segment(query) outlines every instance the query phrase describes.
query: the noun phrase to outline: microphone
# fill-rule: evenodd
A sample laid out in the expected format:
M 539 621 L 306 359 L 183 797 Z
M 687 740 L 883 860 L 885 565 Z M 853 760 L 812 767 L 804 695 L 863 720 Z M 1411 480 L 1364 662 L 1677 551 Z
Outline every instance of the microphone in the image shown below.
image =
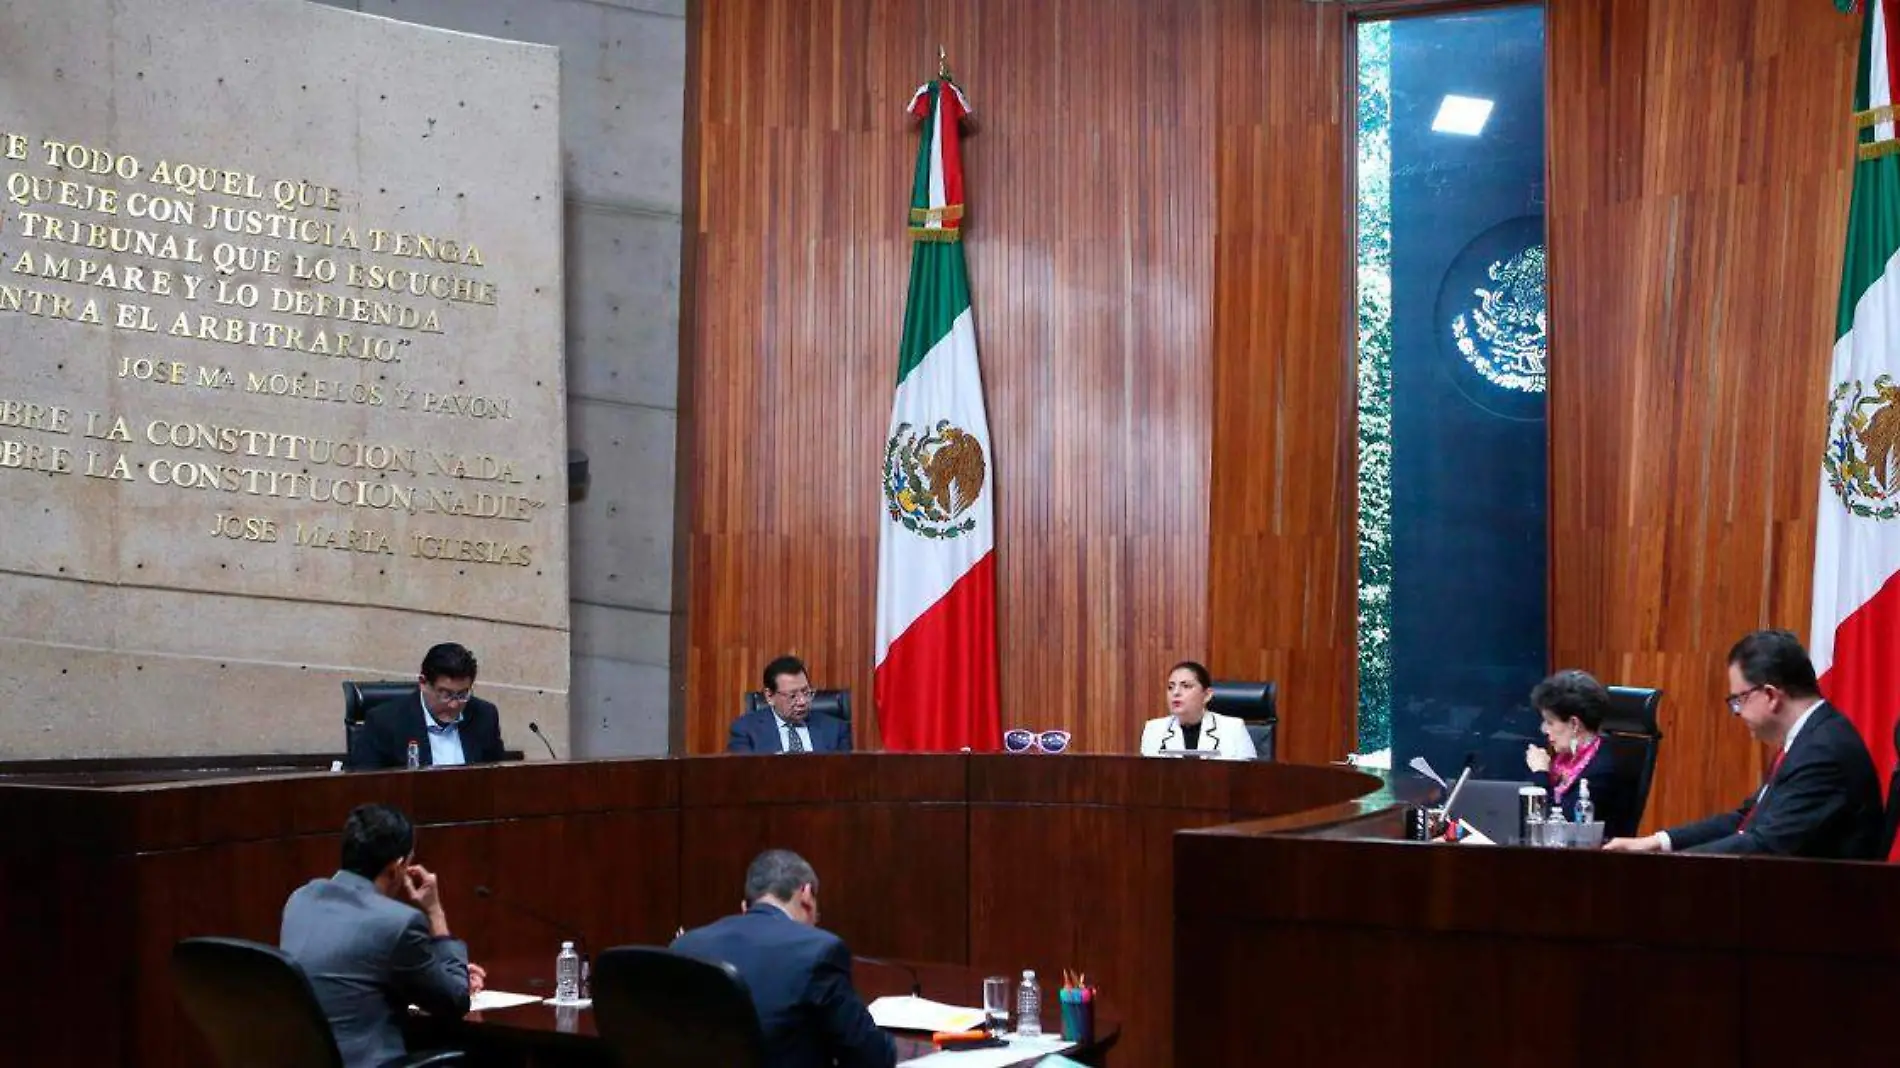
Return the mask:
M 1470 777 L 1475 763 L 1474 756 L 1468 756 L 1461 772 L 1451 789 L 1441 810 L 1449 817 L 1453 807 L 1462 789 Z
M 507 910 L 535 921 L 562 935 L 563 939 L 575 942 L 577 946 L 586 946 L 586 939 L 578 930 L 567 924 L 504 897 L 485 885 L 476 885 L 472 890 L 477 897 L 494 902 Z
M 548 739 L 542 732 L 537 722 L 530 721 L 528 725 L 530 731 L 541 740 L 549 753 L 551 759 L 556 761 L 560 759 Z M 477 887 L 478 892 L 484 888 Z
M 922 986 L 919 974 L 915 968 L 903 962 L 854 954 L 852 959 L 865 963 L 900 969 L 907 973 L 912 980 L 911 997 L 922 997 Z

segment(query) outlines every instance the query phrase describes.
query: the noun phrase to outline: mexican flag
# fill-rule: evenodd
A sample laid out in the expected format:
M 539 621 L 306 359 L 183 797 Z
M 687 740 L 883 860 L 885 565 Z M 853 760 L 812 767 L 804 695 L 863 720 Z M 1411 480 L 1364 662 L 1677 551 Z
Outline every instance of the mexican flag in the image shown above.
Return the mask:
M 963 249 L 964 196 L 960 149 L 961 124 L 970 111 L 960 90 L 946 72 L 916 91 L 908 109 L 923 125 L 908 219 L 913 253 L 892 412 L 882 460 L 882 520 L 879 551 L 875 700 L 884 746 L 891 751 L 991 750 L 999 747 L 993 494 L 994 476 Z
M 1900 98 L 1900 5 L 1893 0 L 1870 0 L 1864 18 L 1856 103 L 1859 133 L 1826 414 L 1828 427 L 1820 484 L 1810 651 L 1827 700 L 1858 725 L 1884 781 L 1894 763 L 1894 729 L 1900 709 L 1900 402 L 1900 277 L 1900 140 L 1896 140 L 1896 100 Z

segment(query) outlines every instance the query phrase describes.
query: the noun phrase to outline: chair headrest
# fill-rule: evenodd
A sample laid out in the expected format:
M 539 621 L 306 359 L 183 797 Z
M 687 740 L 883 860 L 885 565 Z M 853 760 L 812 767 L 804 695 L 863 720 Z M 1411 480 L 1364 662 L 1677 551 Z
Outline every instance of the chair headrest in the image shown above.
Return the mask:
M 359 724 L 363 721 L 367 709 L 388 700 L 417 692 L 419 684 L 414 680 L 377 680 L 373 681 L 346 681 L 342 683 L 344 694 L 346 723 Z
M 756 1066 L 762 1057 L 763 1039 L 760 1022 L 746 982 L 730 964 L 705 960 L 657 947 L 621 946 L 603 950 L 595 960 L 592 973 L 596 1025 L 602 1037 L 624 1057 L 637 1052 L 641 1063 L 693 1066 Z
M 174 945 L 171 956 L 171 975 L 180 1003 L 224 1063 L 267 1063 L 289 1065 L 340 1063 L 334 1039 L 310 983 L 301 968 L 277 947 L 235 938 L 200 937 L 184 939 Z
M 1608 686 L 1607 690 L 1610 698 L 1611 711 L 1602 724 L 1605 731 L 1643 735 L 1659 739 L 1663 736 L 1658 723 L 1658 710 L 1663 691 L 1652 688 L 1617 686 Z
M 1211 686 L 1211 698 L 1208 706 L 1212 711 L 1250 721 L 1277 721 L 1276 695 L 1277 685 L 1271 681 L 1248 682 L 1215 680 Z

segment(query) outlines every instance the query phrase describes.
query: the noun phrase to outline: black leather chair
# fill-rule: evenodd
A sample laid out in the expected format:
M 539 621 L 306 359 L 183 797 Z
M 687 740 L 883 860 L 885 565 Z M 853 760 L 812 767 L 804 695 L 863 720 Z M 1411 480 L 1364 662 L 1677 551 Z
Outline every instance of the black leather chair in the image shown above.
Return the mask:
M 418 694 L 418 682 L 414 679 L 403 680 L 347 681 L 342 683 L 344 701 L 345 752 L 350 752 L 355 735 L 364 723 L 367 709 L 395 697 Z
M 606 949 L 593 964 L 592 987 L 596 1028 L 623 1065 L 665 1065 L 671 1068 L 757 1068 L 763 1062 L 763 1034 L 746 982 L 730 964 L 707 961 L 657 947 L 625 946 Z
M 1638 770 L 1636 805 L 1636 820 L 1639 824 L 1645 811 L 1652 784 L 1660 745 L 1663 735 L 1658 722 L 1658 710 L 1663 691 L 1651 688 L 1608 686 L 1612 712 L 1604 721 L 1601 733 L 1619 761 L 1633 761 Z
M 173 947 L 171 971 L 181 1006 L 210 1043 L 221 1068 L 343 1068 L 340 1053 L 309 980 L 293 960 L 273 946 L 232 938 L 201 937 L 182 940 Z M 415 1053 L 390 1068 L 417 1068 L 464 1063 L 460 1052 Z
M 1208 708 L 1215 713 L 1237 717 L 1245 722 L 1256 749 L 1256 760 L 1271 761 L 1276 760 L 1277 716 L 1277 688 L 1274 682 L 1241 682 L 1216 680 L 1212 684 Z
M 823 714 L 841 719 L 848 723 L 851 719 L 850 690 L 815 690 L 807 714 Z M 761 691 L 748 691 L 745 696 L 745 712 L 766 710 L 770 707 Z

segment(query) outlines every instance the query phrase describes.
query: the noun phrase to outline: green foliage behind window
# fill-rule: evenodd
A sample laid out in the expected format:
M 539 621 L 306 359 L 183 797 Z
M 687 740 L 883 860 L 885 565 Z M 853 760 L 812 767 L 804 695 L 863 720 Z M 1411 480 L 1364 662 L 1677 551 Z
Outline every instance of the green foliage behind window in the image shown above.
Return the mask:
M 1357 530 L 1359 567 L 1357 607 L 1358 726 L 1359 752 L 1388 748 L 1391 735 L 1391 531 L 1392 407 L 1390 121 L 1391 23 L 1370 20 L 1359 25 L 1356 127 L 1357 193 L 1356 205 L 1358 496 Z

